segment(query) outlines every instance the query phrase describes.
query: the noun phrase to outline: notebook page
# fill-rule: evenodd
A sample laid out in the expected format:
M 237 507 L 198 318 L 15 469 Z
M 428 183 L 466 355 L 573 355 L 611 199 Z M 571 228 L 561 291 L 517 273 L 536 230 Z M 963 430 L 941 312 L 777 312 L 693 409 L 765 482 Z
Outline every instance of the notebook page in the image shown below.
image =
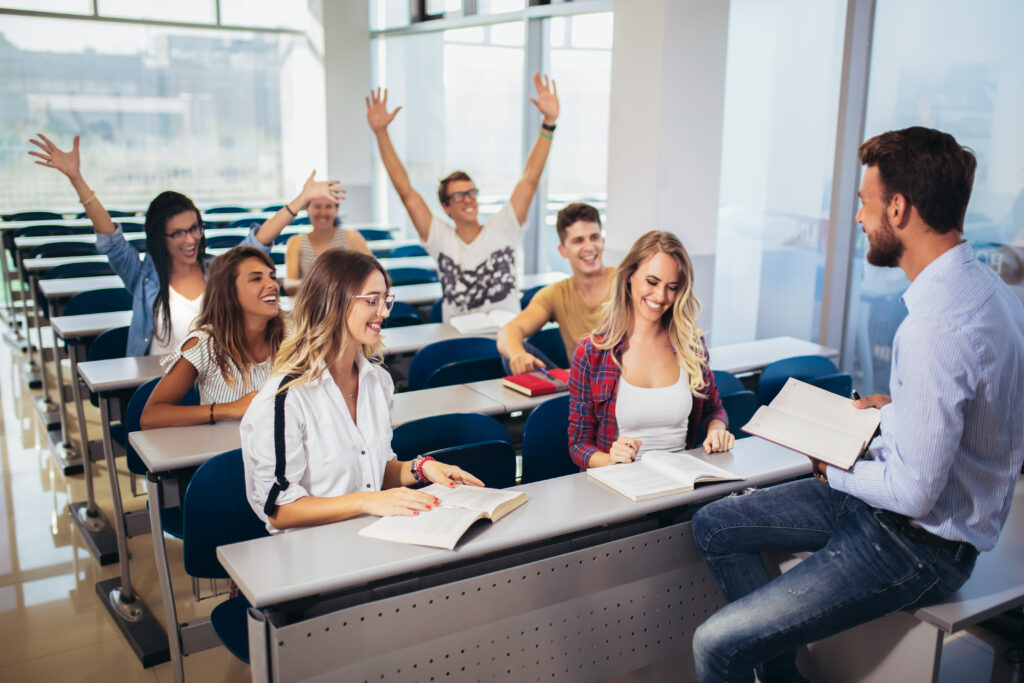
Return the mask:
M 805 420 L 815 422 L 836 431 L 840 431 L 853 437 L 862 443 L 868 440 L 877 426 L 880 418 L 880 412 L 877 408 L 859 409 L 852 406 L 849 399 L 792 378 L 791 377 L 770 405 L 771 408 Z
M 768 406 L 761 406 L 747 425 L 743 426 L 745 431 L 806 454 L 812 457 L 847 470 L 859 455 L 863 440 L 787 413 L 778 411 Z

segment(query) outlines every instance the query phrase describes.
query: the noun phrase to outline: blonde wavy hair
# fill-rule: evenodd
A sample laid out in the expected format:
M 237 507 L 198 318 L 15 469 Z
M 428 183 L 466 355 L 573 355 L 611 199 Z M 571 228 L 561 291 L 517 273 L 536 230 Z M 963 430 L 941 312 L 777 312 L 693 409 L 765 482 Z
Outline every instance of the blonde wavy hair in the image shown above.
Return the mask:
M 615 271 L 608 300 L 604 305 L 596 329 L 598 333 L 592 336 L 594 347 L 604 350 L 611 350 L 633 330 L 634 314 L 629 282 L 641 264 L 659 252 L 667 254 L 677 262 L 679 267 L 679 288 L 672 308 L 661 316 L 661 327 L 667 331 L 681 369 L 688 373 L 691 392 L 701 396 L 704 387 L 703 374 L 707 359 L 702 340 L 703 331 L 697 327 L 696 319 L 700 312 L 700 303 L 693 294 L 693 267 L 687 252 L 678 238 L 672 233 L 661 231 L 649 231 L 638 239 Z
M 342 355 L 352 342 L 347 323 L 348 312 L 367 279 L 375 270 L 384 276 L 386 291 L 390 289 L 390 278 L 381 264 L 371 256 L 346 249 L 336 248 L 326 251 L 316 258 L 310 271 L 304 278 L 292 311 L 290 333 L 282 343 L 275 359 L 274 375 L 296 375 L 294 379 L 280 387 L 279 391 L 298 384 L 319 379 L 332 361 Z M 360 350 L 372 362 L 381 362 L 373 355 L 383 346 L 379 342 L 376 346 L 361 345 Z

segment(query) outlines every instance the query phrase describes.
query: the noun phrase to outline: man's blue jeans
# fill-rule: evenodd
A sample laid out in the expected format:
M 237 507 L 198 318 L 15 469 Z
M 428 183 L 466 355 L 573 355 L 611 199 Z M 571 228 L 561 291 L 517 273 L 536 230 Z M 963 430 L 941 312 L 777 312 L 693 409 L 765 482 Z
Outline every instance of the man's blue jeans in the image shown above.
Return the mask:
M 970 576 L 977 555 L 971 546 L 959 543 L 955 548 L 939 548 L 910 541 L 884 513 L 815 479 L 806 479 L 716 501 L 700 509 L 691 521 L 696 545 L 729 603 L 698 628 L 692 640 L 699 682 L 752 680 L 756 668 L 760 681 L 805 681 L 795 667 L 796 648 L 892 612 L 938 602 L 957 590 Z M 772 581 L 760 555 L 762 551 L 814 552 L 811 556 Z

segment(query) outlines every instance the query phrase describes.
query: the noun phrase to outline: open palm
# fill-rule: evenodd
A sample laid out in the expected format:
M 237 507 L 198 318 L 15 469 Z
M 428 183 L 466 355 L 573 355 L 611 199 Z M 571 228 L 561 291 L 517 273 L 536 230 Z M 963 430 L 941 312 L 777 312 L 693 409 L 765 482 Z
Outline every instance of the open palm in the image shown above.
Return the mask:
M 37 134 L 38 139 L 30 139 L 30 143 L 39 148 L 42 152 L 31 150 L 27 154 L 40 158 L 34 163 L 56 169 L 63 173 L 71 179 L 79 174 L 80 166 L 79 144 L 80 138 L 76 135 L 73 140 L 73 145 L 71 151 L 63 151 L 44 135 Z

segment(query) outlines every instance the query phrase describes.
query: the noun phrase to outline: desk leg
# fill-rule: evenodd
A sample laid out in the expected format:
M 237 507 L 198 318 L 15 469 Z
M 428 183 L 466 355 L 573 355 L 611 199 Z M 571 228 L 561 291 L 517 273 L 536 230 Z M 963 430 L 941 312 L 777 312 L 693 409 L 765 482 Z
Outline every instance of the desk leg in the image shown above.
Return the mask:
M 170 660 L 176 683 L 184 683 L 181 636 L 178 627 L 177 613 L 169 571 L 161 514 L 164 504 L 164 497 L 162 481 L 159 475 L 149 474 L 147 481 L 147 488 L 149 499 L 149 515 L 158 574 L 165 614 L 165 624 Z
M 81 453 L 69 438 L 67 426 L 67 407 L 65 397 L 61 345 L 61 339 L 54 333 L 53 338 L 53 356 L 56 368 L 58 403 L 57 401 L 60 431 L 52 430 L 47 433 L 51 452 L 66 474 L 82 471 L 83 467 Z M 69 347 L 69 357 L 73 358 L 75 351 L 74 347 Z M 77 376 L 73 371 L 71 376 L 77 384 Z
M 58 408 L 51 398 L 45 363 L 45 354 L 42 339 L 42 313 L 39 309 L 36 300 L 33 296 L 34 326 L 37 343 L 36 347 L 39 351 L 39 362 L 36 364 L 33 344 L 29 343 L 26 373 L 38 371 L 38 378 L 42 391 L 42 395 L 36 398 L 36 407 L 42 421 L 48 432 L 59 423 L 59 415 Z M 30 291 L 34 292 L 38 281 L 36 277 L 29 277 Z M 29 321 L 28 315 L 26 311 L 26 325 Z M 65 474 L 72 473 L 65 470 Z
M 169 657 L 166 635 L 158 621 L 134 592 L 131 585 L 128 558 L 126 527 L 117 472 L 113 455 L 109 426 L 109 405 L 106 399 L 100 402 L 105 461 L 109 478 L 113 503 L 118 555 L 120 567 L 120 576 L 96 583 L 96 590 L 102 602 L 145 668 L 168 661 Z
M 8 264 L 8 254 L 16 254 L 13 244 L 13 231 L 3 231 L 2 248 L 2 260 L 0 260 L 0 272 L 2 272 L 5 301 L 3 310 L 4 314 L 4 319 L 7 323 L 8 328 L 5 334 L 9 342 L 16 347 L 21 347 L 25 340 L 15 313 L 15 305 L 13 293 L 12 274 Z
M 250 672 L 252 683 L 268 683 L 271 679 L 270 668 L 269 631 L 266 616 L 261 609 L 250 607 L 247 612 L 247 626 L 250 660 Z
M 95 499 L 91 457 L 88 457 L 88 449 L 85 445 L 82 460 L 86 490 L 86 501 L 71 503 L 69 507 L 72 519 L 96 559 L 104 566 L 118 561 L 117 535 L 96 504 Z M 77 365 L 77 351 L 73 348 L 71 354 L 72 368 L 72 395 L 76 408 L 83 444 L 88 444 L 82 400 L 80 393 Z M 101 395 L 101 401 L 106 402 L 109 398 Z

